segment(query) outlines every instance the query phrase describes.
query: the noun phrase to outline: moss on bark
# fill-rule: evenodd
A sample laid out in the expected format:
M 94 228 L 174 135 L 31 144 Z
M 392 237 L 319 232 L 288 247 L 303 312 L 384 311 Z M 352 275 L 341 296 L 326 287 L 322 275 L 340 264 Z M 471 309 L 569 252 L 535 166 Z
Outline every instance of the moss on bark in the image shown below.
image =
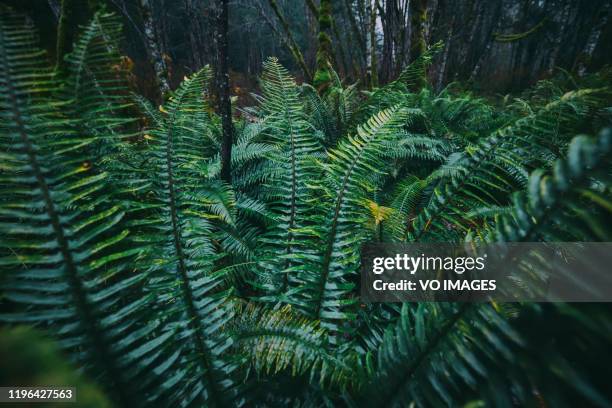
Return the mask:
M 331 0 L 321 0 L 318 16 L 319 29 L 318 40 L 318 47 L 316 57 L 316 69 L 313 81 L 313 85 L 321 92 L 328 88 L 332 77 L 330 70 L 331 57 L 332 51 L 331 52 L 332 43 L 330 34 L 332 29 L 332 4 Z

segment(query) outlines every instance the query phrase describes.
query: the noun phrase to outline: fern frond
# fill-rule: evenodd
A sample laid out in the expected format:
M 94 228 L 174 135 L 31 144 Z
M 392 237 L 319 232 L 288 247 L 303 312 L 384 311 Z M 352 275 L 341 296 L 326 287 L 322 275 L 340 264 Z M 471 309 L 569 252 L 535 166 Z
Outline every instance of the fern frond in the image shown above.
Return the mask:
M 612 236 L 608 230 L 604 227 L 612 209 L 610 192 L 600 188 L 610 182 L 609 170 L 612 147 L 612 134 L 609 128 L 602 131 L 595 141 L 585 136 L 574 137 L 569 147 L 567 159 L 555 162 L 552 175 L 548 175 L 539 170 L 531 173 L 526 194 L 516 194 L 513 198 L 512 214 L 505 215 L 496 220 L 496 229 L 490 240 L 515 241 L 519 240 L 528 242 L 541 240 L 550 241 L 608 241 Z
M 122 405 L 142 405 L 143 398 L 134 398 L 135 390 L 149 400 L 156 401 L 164 391 L 152 386 L 158 379 L 154 372 L 160 375 L 168 374 L 162 365 L 167 357 L 166 348 L 174 332 L 161 333 L 155 316 L 150 314 L 151 296 L 142 290 L 148 274 L 133 267 L 146 248 L 131 238 L 125 221 L 130 202 L 110 199 L 114 192 L 107 173 L 97 165 L 101 158 L 86 148 L 100 135 L 82 134 L 75 121 L 65 116 L 56 108 L 66 106 L 53 98 L 58 92 L 58 83 L 46 66 L 44 54 L 37 50 L 33 31 L 23 18 L 0 6 L 0 98 L 1 122 L 0 141 L 2 160 L 0 175 L 0 263 L 3 297 L 11 306 L 0 318 L 3 322 L 32 324 L 50 331 L 64 350 L 80 365 L 107 384 L 111 396 Z
M 94 137 L 101 134 L 108 140 L 112 140 L 111 136 L 123 139 L 136 136 L 139 132 L 134 126 L 136 119 L 130 116 L 131 99 L 127 91 L 128 59 L 119 54 L 122 27 L 120 18 L 114 14 L 99 10 L 83 29 L 70 54 L 66 56 L 66 78 L 62 91 L 63 97 L 67 99 L 74 112 L 72 116 L 79 118 L 82 128 Z M 101 150 L 101 154 L 107 153 Z
M 268 206 L 279 221 L 260 241 L 260 249 L 263 258 L 270 259 L 259 266 L 262 280 L 272 293 L 282 293 L 287 289 L 291 271 L 299 260 L 294 256 L 297 234 L 308 211 L 308 192 L 305 181 L 312 178 L 316 170 L 313 164 L 313 157 L 322 151 L 322 147 L 314 135 L 313 129 L 307 123 L 299 98 L 299 89 L 286 70 L 274 59 L 269 59 L 264 65 L 264 71 L 261 84 L 264 98 L 261 108 L 268 131 L 268 136 L 278 147 L 278 151 L 271 155 L 272 164 L 277 168 L 279 177 L 273 177 L 267 187 Z M 265 254 L 274 254 L 273 258 Z
M 354 124 L 361 124 L 371 116 L 377 112 L 405 102 L 410 93 L 425 75 L 425 71 L 432 61 L 434 56 L 443 48 L 443 44 L 440 42 L 435 44 L 404 69 L 400 74 L 397 79 L 375 90 L 369 95 L 365 102 L 361 104 L 355 112 L 354 119 Z
M 334 146 L 339 138 L 347 131 L 351 122 L 354 111 L 358 103 L 356 92 L 356 83 L 345 88 L 338 77 L 337 73 L 333 72 L 334 79 L 333 85 L 328 88 L 323 95 L 319 95 L 319 93 L 315 88 L 308 84 L 302 85 L 302 96 L 304 100 L 304 107 L 310 122 L 317 129 L 323 133 L 326 146 Z
M 228 187 L 208 180 L 201 171 L 201 164 L 209 154 L 210 142 L 204 135 L 211 130 L 205 98 L 206 86 L 211 77 L 210 69 L 206 67 L 181 83 L 163 110 L 167 113 L 161 126 L 151 131 L 151 154 L 155 169 L 154 174 L 150 174 L 155 210 L 147 220 L 148 240 L 152 245 L 148 260 L 154 276 L 149 287 L 157 294 L 159 309 L 179 331 L 181 355 L 190 363 L 175 373 L 182 378 L 181 385 L 174 388 L 174 397 L 186 404 L 205 404 L 219 406 L 238 400 L 238 390 L 232 378 L 236 365 L 225 358 L 224 353 L 232 344 L 231 338 L 220 329 L 232 319 L 232 308 L 227 291 L 222 289 L 223 276 L 213 273 L 216 267 L 215 263 L 222 255 L 217 253 L 212 240 L 215 220 L 220 220 L 231 229 L 236 220 L 234 192 Z
M 320 328 L 318 322 L 296 313 L 287 305 L 277 310 L 273 310 L 247 303 L 240 312 L 240 318 L 235 327 L 237 345 L 241 347 L 242 352 L 247 355 L 253 366 L 258 373 L 268 375 L 278 375 L 284 372 L 288 372 L 295 377 L 306 375 L 311 382 L 316 382 L 325 387 L 343 388 L 349 385 L 358 383 L 359 378 L 355 374 L 352 364 L 356 362 L 350 355 L 336 355 L 328 349 L 326 331 Z
M 303 264 L 296 275 L 294 286 L 297 290 L 291 301 L 313 318 L 321 320 L 321 326 L 331 332 L 341 332 L 345 321 L 355 317 L 350 310 L 355 301 L 349 297 L 353 287 L 353 280 L 359 264 L 358 249 L 367 235 L 367 229 L 359 230 L 355 225 L 364 225 L 368 217 L 368 209 L 364 204 L 374 182 L 385 167 L 383 160 L 386 143 L 398 138 L 401 128 L 411 114 L 410 110 L 395 107 L 381 112 L 371 118 L 366 125 L 358 128 L 357 134 L 341 141 L 337 148 L 328 152 L 329 161 L 323 164 L 326 176 L 322 184 L 313 187 L 320 189 L 323 199 L 328 200 L 327 210 L 312 220 L 313 227 L 309 227 L 309 233 L 316 238 L 305 242 L 305 249 L 295 256 L 301 258 Z
M 592 387 L 584 380 L 577 387 L 572 380 L 589 377 L 588 371 L 579 373 L 567 363 L 568 348 L 557 345 L 547 350 L 545 358 L 534 354 L 532 350 L 544 350 L 547 339 L 533 334 L 519 336 L 514 327 L 533 319 L 539 307 L 526 307 L 515 324 L 508 322 L 490 305 L 465 304 L 461 305 L 420 303 L 415 309 L 405 303 L 400 317 L 394 328 L 388 329 L 374 361 L 371 355 L 368 361 L 372 378 L 364 398 L 375 398 L 387 406 L 402 406 L 414 401 L 420 405 L 455 405 L 465 403 L 466 389 L 477 391 L 480 397 L 497 405 L 511 405 L 515 402 L 528 403 L 535 392 L 544 400 L 563 405 L 572 400 L 586 400 L 598 406 L 610 404 L 603 392 Z M 574 202 L 585 198 L 582 186 L 593 186 L 592 178 L 609 177 L 610 154 L 612 149 L 612 136 L 609 130 L 604 130 L 596 142 L 581 135 L 571 142 L 567 160 L 559 160 L 554 167 L 554 177 L 543 176 L 540 170 L 530 176 L 529 201 L 528 205 L 518 196 L 511 216 L 502 216 L 496 228 L 486 241 L 531 241 L 539 238 L 554 239 L 559 237 L 550 233 L 564 224 L 565 209 L 578 210 Z M 580 321 L 550 322 L 550 328 L 566 324 L 581 325 L 575 332 L 590 331 L 583 340 L 599 347 L 609 341 L 581 324 L 590 320 L 585 315 Z M 556 307 L 562 312 L 568 306 L 549 306 L 545 310 L 550 319 L 561 319 Z M 587 218 L 580 218 L 581 232 L 599 224 Z M 595 235 L 574 235 L 587 241 L 598 235 L 597 229 L 591 229 Z M 573 343 L 573 339 L 559 338 L 558 343 Z M 548 363 L 562 369 L 549 371 Z M 593 328 L 600 327 L 593 321 Z
M 519 163 L 526 168 L 545 162 L 537 160 L 533 161 L 534 155 L 525 152 L 546 151 L 556 155 L 563 150 L 564 140 L 575 123 L 586 119 L 589 111 L 603 103 L 605 91 L 597 90 L 581 90 L 567 94 L 549 103 L 533 114 L 522 118 L 480 141 L 474 146 L 467 146 L 463 153 L 452 158 L 452 167 L 456 169 L 448 178 L 443 178 L 437 181 L 429 203 L 422 208 L 409 230 L 409 239 L 415 241 L 424 239 L 454 241 L 461 240 L 467 230 L 475 226 L 462 216 L 469 208 L 493 205 L 502 205 L 507 202 L 510 193 L 521 187 L 515 184 L 516 173 L 525 169 L 516 169 Z

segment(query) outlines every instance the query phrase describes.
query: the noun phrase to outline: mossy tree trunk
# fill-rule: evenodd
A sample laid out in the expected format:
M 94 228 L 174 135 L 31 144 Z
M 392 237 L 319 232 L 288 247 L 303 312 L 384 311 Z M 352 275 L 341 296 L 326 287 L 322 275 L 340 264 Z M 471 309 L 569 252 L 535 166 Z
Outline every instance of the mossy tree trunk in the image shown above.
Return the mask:
M 325 91 L 329 86 L 332 77 L 330 72 L 332 49 L 331 33 L 332 31 L 332 4 L 331 0 L 321 0 L 318 16 L 319 29 L 318 38 L 318 44 L 316 56 L 316 69 L 313 81 L 313 85 L 321 92 Z
M 346 61 L 346 53 L 344 49 L 342 38 L 339 31 L 334 17 L 333 16 L 333 9 L 331 12 L 331 25 L 332 31 L 336 40 L 337 50 L 337 54 L 335 55 L 334 62 L 339 67 L 341 63 L 346 77 L 352 75 Z M 313 0 L 306 0 L 306 4 L 316 20 L 318 21 L 319 17 L 319 11 Z
M 426 44 L 425 33 L 427 18 L 427 0 L 411 0 L 410 5 L 411 24 L 410 57 L 412 61 L 413 61 L 420 57 L 426 50 Z M 427 82 L 427 78 L 424 74 L 416 84 L 416 90 L 426 86 Z

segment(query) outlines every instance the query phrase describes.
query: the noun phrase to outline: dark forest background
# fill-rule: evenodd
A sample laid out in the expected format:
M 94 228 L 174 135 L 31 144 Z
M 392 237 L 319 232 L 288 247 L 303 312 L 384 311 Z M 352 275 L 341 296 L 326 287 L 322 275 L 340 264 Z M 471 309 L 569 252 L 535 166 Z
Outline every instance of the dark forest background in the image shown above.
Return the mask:
M 417 42 L 423 40 L 430 45 L 443 40 L 444 46 L 429 70 L 430 81 L 438 90 L 453 81 L 469 83 L 472 88 L 486 92 L 505 93 L 519 90 L 553 74 L 557 67 L 582 75 L 611 63 L 612 25 L 608 24 L 612 7 L 610 0 L 371 0 L 332 0 L 329 32 L 334 68 L 349 82 L 359 81 L 363 88 L 383 84 L 395 78 L 419 53 Z M 73 23 L 70 27 L 85 23 L 100 1 L 123 17 L 125 30 L 125 52 L 130 58 L 138 91 L 154 99 L 160 99 L 157 83 L 174 89 L 183 77 L 209 64 L 214 66 L 215 2 L 206 0 L 69 0 L 15 0 L 7 2 L 26 12 L 42 32 L 41 38 L 52 56 L 56 53 L 58 25 L 62 6 L 77 10 L 69 16 Z M 311 81 L 315 67 L 319 27 L 318 15 L 319 0 L 231 0 L 229 4 L 229 65 L 233 93 L 239 96 L 247 95 L 267 56 L 275 56 L 300 79 Z M 370 69 L 374 70 L 375 78 L 371 78 Z

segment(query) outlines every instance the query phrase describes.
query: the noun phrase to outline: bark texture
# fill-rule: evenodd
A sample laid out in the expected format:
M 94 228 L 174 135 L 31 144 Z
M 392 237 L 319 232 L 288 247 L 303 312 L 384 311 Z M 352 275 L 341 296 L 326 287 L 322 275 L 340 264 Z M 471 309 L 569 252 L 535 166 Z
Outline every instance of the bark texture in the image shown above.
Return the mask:
M 223 134 L 221 144 L 221 171 L 220 176 L 223 181 L 230 184 L 232 179 L 231 172 L 231 162 L 233 135 L 233 129 L 230 94 L 229 84 L 228 63 L 228 0 L 217 0 L 217 23 L 216 36 L 215 40 L 217 52 L 216 83 L 217 81 L 219 113 L 221 117 Z
M 332 8 L 332 4 L 331 0 L 321 0 L 318 15 L 318 20 L 319 30 L 317 39 L 318 43 L 316 57 L 316 69 L 313 80 L 313 85 L 321 91 L 325 90 L 331 82 L 331 76 L 330 65 L 332 61 L 332 41 L 331 36 L 333 21 Z
M 410 5 L 411 22 L 410 55 L 411 61 L 414 61 L 418 58 L 425 52 L 427 47 L 426 38 L 427 12 L 428 12 L 427 5 L 427 0 L 411 0 Z M 427 78 L 422 77 L 416 82 L 415 91 L 427 85 Z
M 370 88 L 374 88 L 378 86 L 378 77 L 377 42 L 377 16 L 378 0 L 368 0 L 368 2 L 371 2 L 369 7 L 370 15 L 370 33 L 369 31 L 370 38 L 370 64 L 368 69 L 369 73 L 370 81 Z
M 150 62 L 153 67 L 162 98 L 171 90 L 168 75 L 168 67 L 164 58 L 160 50 L 161 41 L 158 37 L 156 27 L 153 20 L 153 15 L 151 5 L 151 0 L 140 0 L 140 7 L 143 26 L 145 39 L 145 43 Z

